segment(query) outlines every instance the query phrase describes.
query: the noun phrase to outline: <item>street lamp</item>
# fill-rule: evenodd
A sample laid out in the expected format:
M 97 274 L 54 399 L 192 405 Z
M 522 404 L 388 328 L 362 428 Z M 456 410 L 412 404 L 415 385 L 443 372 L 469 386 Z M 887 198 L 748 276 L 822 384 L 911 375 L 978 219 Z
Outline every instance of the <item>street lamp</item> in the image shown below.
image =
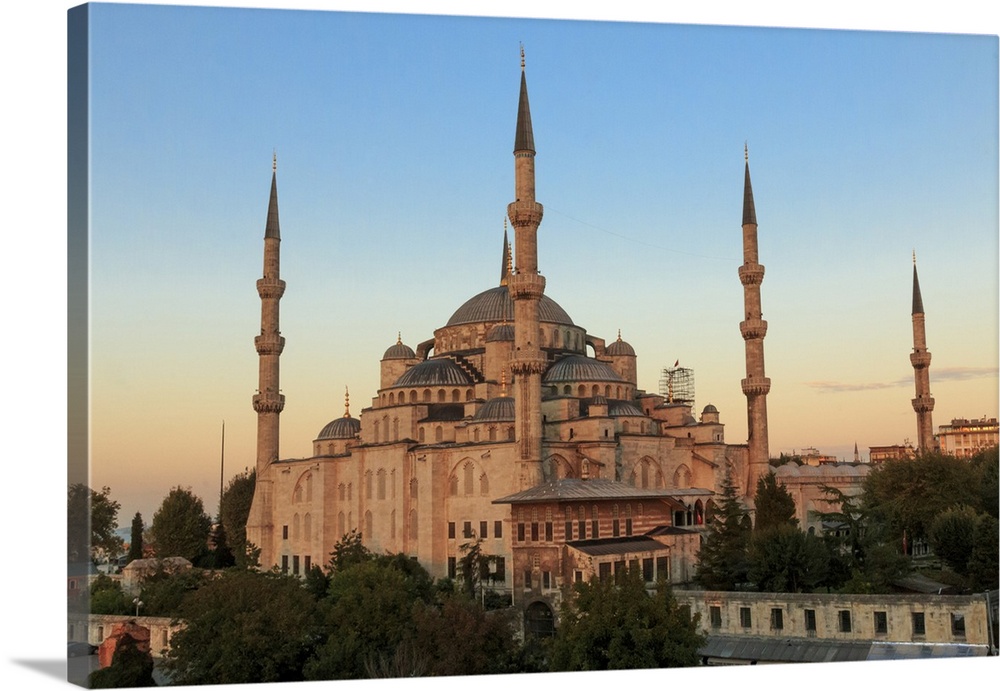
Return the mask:
M 136 617 L 140 616 L 139 615 L 139 609 L 144 603 L 137 597 L 133 599 L 133 604 L 135 604 L 136 608 Z

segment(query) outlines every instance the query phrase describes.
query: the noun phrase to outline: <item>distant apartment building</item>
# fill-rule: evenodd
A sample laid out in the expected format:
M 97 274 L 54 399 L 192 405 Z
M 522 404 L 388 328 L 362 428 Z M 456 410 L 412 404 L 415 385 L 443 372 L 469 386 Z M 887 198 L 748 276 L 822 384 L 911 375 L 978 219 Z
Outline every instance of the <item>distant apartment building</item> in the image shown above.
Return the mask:
M 906 458 L 913 459 L 917 453 L 911 443 L 907 441 L 900 445 L 869 446 L 870 464 L 876 465 L 890 459 L 897 459 Z
M 803 464 L 811 466 L 829 465 L 838 463 L 838 459 L 834 456 L 823 454 L 815 447 L 806 447 L 801 450 L 799 455 Z
M 983 449 L 996 446 L 1000 443 L 1000 428 L 997 418 L 986 418 L 985 416 L 977 420 L 972 420 L 961 418 L 952 419 L 950 425 L 940 425 L 935 439 L 938 447 L 942 453 L 962 458 L 971 457 Z

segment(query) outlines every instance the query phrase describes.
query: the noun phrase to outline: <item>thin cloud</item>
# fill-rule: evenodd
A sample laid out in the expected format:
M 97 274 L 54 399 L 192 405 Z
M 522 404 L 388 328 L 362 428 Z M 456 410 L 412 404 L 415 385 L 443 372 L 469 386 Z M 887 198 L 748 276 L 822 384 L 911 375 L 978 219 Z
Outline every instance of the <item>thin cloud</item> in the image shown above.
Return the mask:
M 868 382 L 856 383 L 832 381 L 816 381 L 804 382 L 805 386 L 819 391 L 823 393 L 840 393 L 877 390 L 895 388 L 913 385 L 912 376 L 889 382 Z M 998 367 L 961 367 L 935 368 L 931 367 L 931 385 L 936 381 L 964 381 L 998 376 Z

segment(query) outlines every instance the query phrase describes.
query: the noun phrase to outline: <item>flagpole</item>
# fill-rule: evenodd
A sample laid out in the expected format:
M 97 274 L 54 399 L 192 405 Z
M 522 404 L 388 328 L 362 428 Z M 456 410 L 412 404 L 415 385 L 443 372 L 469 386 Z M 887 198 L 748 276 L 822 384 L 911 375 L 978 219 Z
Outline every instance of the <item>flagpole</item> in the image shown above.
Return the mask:
M 220 524 L 221 522 L 222 500 L 224 492 L 224 461 L 225 439 L 225 423 L 223 419 L 222 424 L 222 436 L 220 462 L 220 496 L 218 510 L 218 517 Z

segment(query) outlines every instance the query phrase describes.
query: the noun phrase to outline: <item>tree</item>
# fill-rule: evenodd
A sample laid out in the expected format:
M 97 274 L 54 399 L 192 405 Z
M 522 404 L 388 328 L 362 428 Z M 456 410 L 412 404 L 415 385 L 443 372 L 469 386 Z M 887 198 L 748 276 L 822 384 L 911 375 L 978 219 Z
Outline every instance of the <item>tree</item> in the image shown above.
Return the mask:
M 967 575 L 967 566 L 976 542 L 976 528 L 979 516 L 971 507 L 962 506 L 946 510 L 936 516 L 930 526 L 928 537 L 929 543 L 935 554 L 941 558 L 952 570 L 961 575 Z
M 746 582 L 748 568 L 747 547 L 751 531 L 745 519 L 747 514 L 739 500 L 731 475 L 732 471 L 730 466 L 721 485 L 722 495 L 711 516 L 712 521 L 705 535 L 705 541 L 698 554 L 696 580 L 706 588 L 716 590 L 733 590 L 740 584 Z
M 129 562 L 143 558 L 143 532 L 144 528 L 143 521 L 140 511 L 136 513 L 132 520 L 130 542 L 128 554 L 127 558 Z
M 452 676 L 482 674 L 515 673 L 519 671 L 520 650 L 516 641 L 514 620 L 510 611 L 486 611 L 477 600 L 458 594 L 444 597 L 440 603 L 414 607 L 414 633 L 413 646 L 415 658 L 420 661 L 427 676 Z
M 315 603 L 296 578 L 272 572 L 261 573 L 247 570 L 226 570 L 185 597 L 180 609 L 180 618 L 186 621 L 186 626 L 173 635 L 164 666 L 178 685 L 295 681 L 303 679 L 303 666 L 320 638 Z
M 242 568 L 250 568 L 256 565 L 253 561 L 252 554 L 246 539 L 246 524 L 255 489 L 256 479 L 256 470 L 249 470 L 236 475 L 230 480 L 221 497 L 219 513 L 221 522 L 236 565 Z
M 749 577 L 756 585 L 758 590 L 765 592 L 810 592 L 827 579 L 829 556 L 821 538 L 803 532 L 793 526 L 785 524 L 762 530 L 755 530 L 750 542 L 749 555 Z
M 67 511 L 68 527 L 68 557 L 70 561 L 96 560 L 104 558 L 115 558 L 123 549 L 123 539 L 114 532 L 118 529 L 117 519 L 120 503 L 111 499 L 109 487 L 104 486 L 100 492 L 96 492 L 80 482 L 69 486 Z
M 692 616 L 688 608 L 679 605 L 665 581 L 659 582 L 653 595 L 648 595 L 641 571 L 630 568 L 623 579 L 593 579 L 586 583 L 574 583 L 571 595 L 564 599 L 560 611 L 560 624 L 551 643 L 551 671 L 630 669 L 691 666 L 699 664 L 698 650 L 706 641 L 698 630 L 698 615 Z
M 1000 547 L 998 547 L 998 521 L 994 516 L 986 514 L 980 514 L 975 528 L 974 545 L 968 563 L 968 574 L 971 589 L 978 591 L 997 588 L 1000 577 L 997 572 L 1000 564 Z
M 171 573 L 160 570 L 142 581 L 141 599 L 144 603 L 143 614 L 150 616 L 171 617 L 176 618 L 180 616 L 182 604 L 187 596 L 206 583 L 205 574 L 201 569 L 186 569 Z
M 151 532 L 157 557 L 181 556 L 195 563 L 208 553 L 208 538 L 212 523 L 206 513 L 201 499 L 197 497 L 189 490 L 178 486 L 171 490 L 153 517 Z
M 350 566 L 372 560 L 375 556 L 363 545 L 361 533 L 357 529 L 353 529 L 342 537 L 334 546 L 327 569 L 330 573 L 336 573 L 345 569 Z
M 217 569 L 227 568 L 235 565 L 236 561 L 235 556 L 229 546 L 226 531 L 220 519 L 216 524 L 212 533 L 212 540 L 213 546 L 211 552 L 205 561 L 205 565 L 210 568 Z
M 129 614 L 130 610 L 130 599 L 126 597 L 119 582 L 104 574 L 100 574 L 89 586 L 90 611 L 92 614 L 117 615 Z
M 157 686 L 153 678 L 154 663 L 150 652 L 140 650 L 137 645 L 135 639 L 128 635 L 123 635 L 118 641 L 113 655 L 111 664 L 106 668 L 96 670 L 88 676 L 88 688 L 126 688 L 149 687 Z
M 764 531 L 780 525 L 798 526 L 798 521 L 795 517 L 796 509 L 794 499 L 785 486 L 778 483 L 774 473 L 768 473 L 758 478 L 755 497 L 755 514 L 754 531 Z

